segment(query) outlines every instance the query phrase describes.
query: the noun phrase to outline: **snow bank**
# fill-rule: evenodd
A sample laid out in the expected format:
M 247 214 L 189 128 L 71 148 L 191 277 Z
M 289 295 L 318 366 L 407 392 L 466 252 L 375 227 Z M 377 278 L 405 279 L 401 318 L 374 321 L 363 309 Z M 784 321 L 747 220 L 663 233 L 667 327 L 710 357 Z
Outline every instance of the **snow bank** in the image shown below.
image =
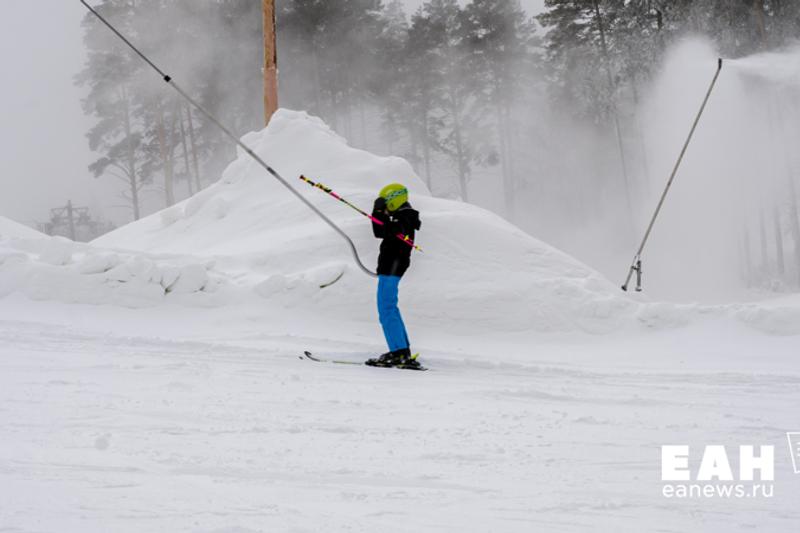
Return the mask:
M 212 272 L 213 262 L 200 263 L 190 258 L 160 258 L 138 253 L 115 253 L 59 237 L 31 240 L 0 240 L 0 298 L 18 291 L 35 300 L 53 300 L 66 303 L 109 304 L 127 307 L 141 307 L 157 305 L 169 299 L 191 305 L 214 305 L 219 302 L 214 296 L 221 283 L 221 277 Z
M 46 238 L 46 235 L 43 234 L 26 226 L 2 216 L 0 216 L 0 239 L 27 239 Z
M 300 112 L 280 110 L 266 130 L 248 135 L 243 139 L 299 191 L 351 235 L 366 265 L 375 265 L 378 243 L 372 235 L 369 223 L 358 214 L 297 179 L 302 173 L 327 185 L 364 209 L 369 209 L 379 189 L 396 180 L 409 186 L 412 204 L 421 212 L 423 227 L 417 238 L 425 253 L 414 255 L 412 268 L 402 284 L 403 308 L 410 320 L 465 334 L 483 330 L 591 331 L 600 333 L 615 328 L 636 306 L 615 287 L 591 269 L 558 250 L 531 237 L 488 211 L 464 203 L 434 198 L 404 159 L 379 157 L 350 147 L 320 120 Z M 344 241 L 248 156 L 240 153 L 216 184 L 175 207 L 119 229 L 93 242 L 96 246 L 152 253 L 174 253 L 217 258 L 218 265 L 238 274 L 237 282 L 261 297 L 279 301 L 282 305 L 347 318 L 374 320 L 374 281 L 357 270 Z M 344 271 L 344 279 L 329 288 L 318 288 Z

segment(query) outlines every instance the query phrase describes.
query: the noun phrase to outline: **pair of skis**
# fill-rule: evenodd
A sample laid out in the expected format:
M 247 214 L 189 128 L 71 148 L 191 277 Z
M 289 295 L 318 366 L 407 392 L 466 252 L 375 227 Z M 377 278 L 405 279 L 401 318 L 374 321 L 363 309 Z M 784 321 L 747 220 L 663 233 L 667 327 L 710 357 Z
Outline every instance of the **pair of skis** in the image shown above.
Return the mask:
M 427 371 L 428 369 L 422 366 L 402 365 L 385 366 L 371 365 L 367 362 L 362 362 L 342 360 L 320 358 L 308 351 L 304 351 L 304 355 L 300 357 L 300 359 L 317 362 L 318 363 L 325 363 L 341 365 L 362 366 L 366 365 L 369 366 L 374 366 L 378 368 L 389 368 L 420 371 Z

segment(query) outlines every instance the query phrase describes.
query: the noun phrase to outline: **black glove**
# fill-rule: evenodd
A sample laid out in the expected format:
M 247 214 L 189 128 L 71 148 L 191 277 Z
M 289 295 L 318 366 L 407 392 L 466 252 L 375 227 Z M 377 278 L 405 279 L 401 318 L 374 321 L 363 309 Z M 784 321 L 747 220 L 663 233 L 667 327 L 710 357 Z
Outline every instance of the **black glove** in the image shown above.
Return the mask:
M 386 211 L 387 207 L 387 203 L 385 199 L 381 197 L 379 197 L 375 200 L 373 210 L 375 212 L 382 212 Z

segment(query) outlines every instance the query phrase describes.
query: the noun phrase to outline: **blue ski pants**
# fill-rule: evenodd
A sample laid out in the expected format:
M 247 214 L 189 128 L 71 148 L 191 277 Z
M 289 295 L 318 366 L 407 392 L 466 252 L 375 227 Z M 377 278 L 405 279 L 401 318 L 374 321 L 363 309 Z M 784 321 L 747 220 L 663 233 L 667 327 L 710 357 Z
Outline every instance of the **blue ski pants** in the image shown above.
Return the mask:
M 402 349 L 410 348 L 408 337 L 398 305 L 398 291 L 401 278 L 397 276 L 378 275 L 378 280 L 377 303 L 379 318 L 389 350 L 393 352 Z

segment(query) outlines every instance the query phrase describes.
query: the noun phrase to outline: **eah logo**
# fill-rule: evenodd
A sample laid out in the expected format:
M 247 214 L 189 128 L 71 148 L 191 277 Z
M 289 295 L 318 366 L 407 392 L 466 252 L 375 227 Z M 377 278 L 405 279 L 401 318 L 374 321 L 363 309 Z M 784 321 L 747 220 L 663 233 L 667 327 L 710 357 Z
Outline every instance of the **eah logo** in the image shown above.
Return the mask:
M 662 465 L 662 481 L 666 482 L 662 489 L 662 494 L 669 498 L 710 498 L 714 497 L 737 498 L 772 497 L 774 476 L 774 445 L 761 445 L 756 454 L 756 447 L 749 445 L 738 446 L 738 469 L 734 472 L 725 445 L 711 445 L 705 446 L 699 466 L 694 472 L 690 467 L 690 447 L 686 445 L 666 445 L 661 447 Z M 756 474 L 760 483 L 741 483 L 756 481 Z
M 787 435 L 794 472 L 796 474 L 800 474 L 800 432 L 788 432 Z

